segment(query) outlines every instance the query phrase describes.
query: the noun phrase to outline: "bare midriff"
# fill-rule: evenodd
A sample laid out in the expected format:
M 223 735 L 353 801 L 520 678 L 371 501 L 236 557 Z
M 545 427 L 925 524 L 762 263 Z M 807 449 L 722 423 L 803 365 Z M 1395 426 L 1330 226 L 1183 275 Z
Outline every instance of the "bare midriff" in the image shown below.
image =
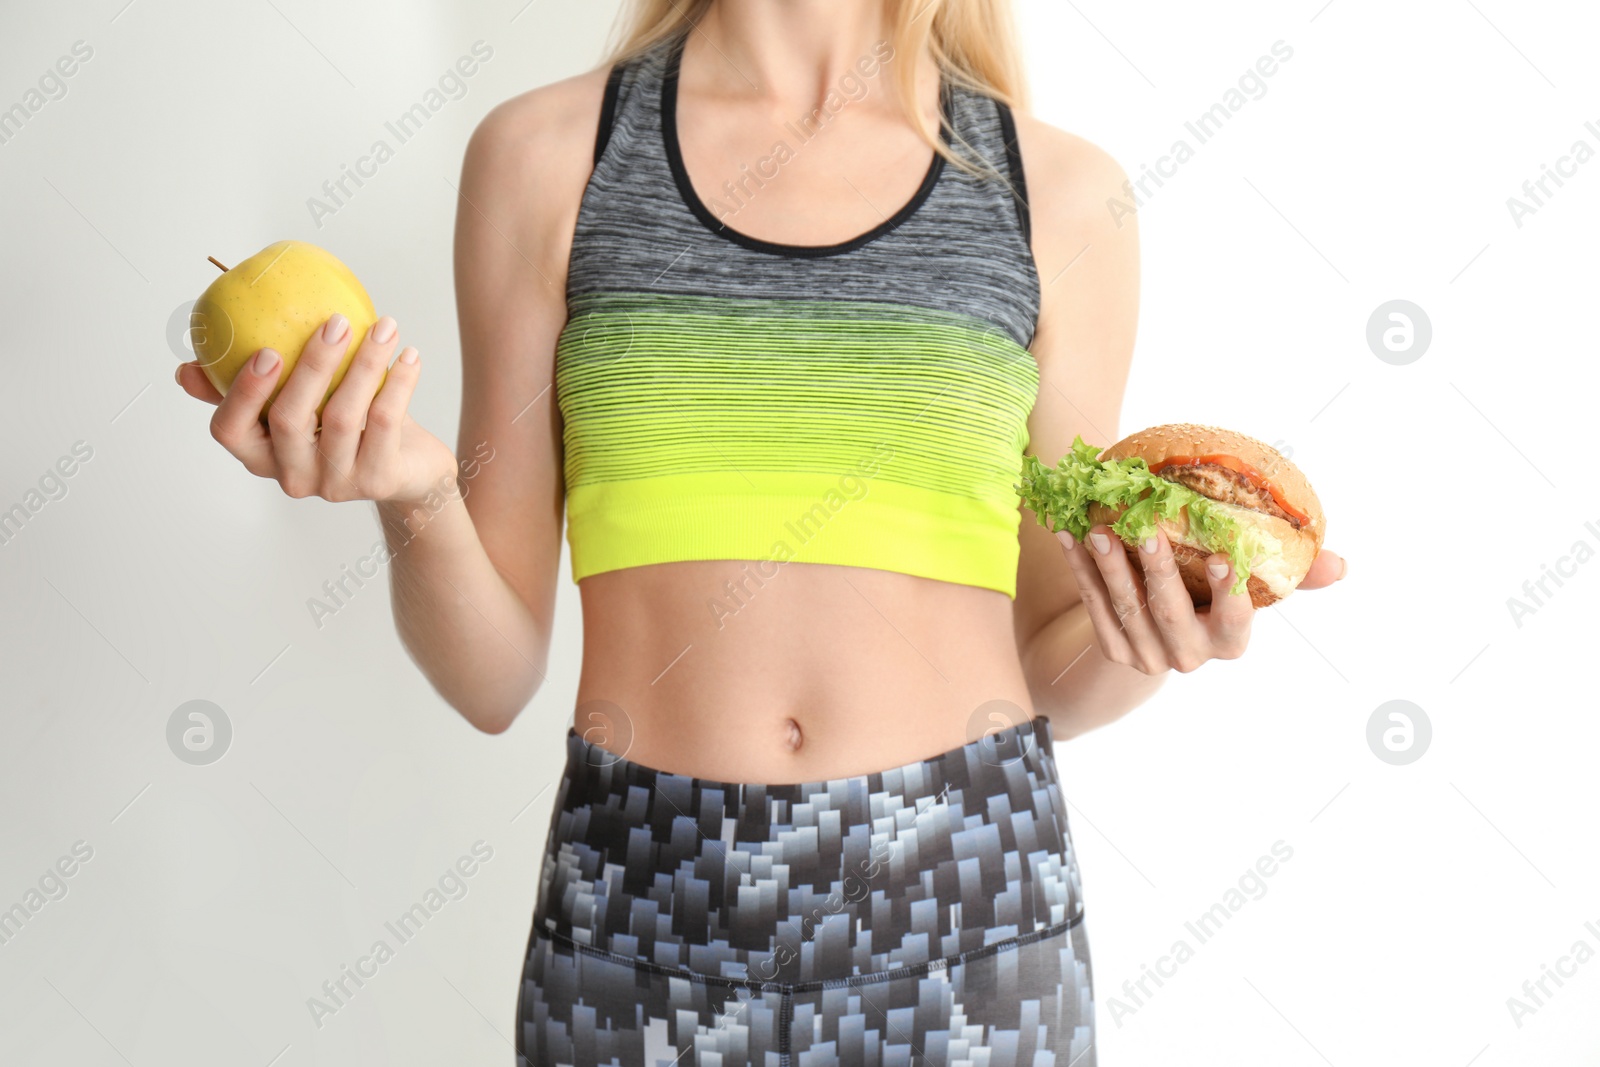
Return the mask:
M 997 708 L 1019 720 L 1032 713 L 1014 636 L 1012 600 L 1000 591 L 873 569 L 798 562 L 769 566 L 763 578 L 745 561 L 713 560 L 650 565 L 596 574 L 579 582 L 584 618 L 584 655 L 574 725 L 593 743 L 656 769 L 722 781 L 781 783 L 834 779 L 903 765 L 961 746 L 995 725 Z

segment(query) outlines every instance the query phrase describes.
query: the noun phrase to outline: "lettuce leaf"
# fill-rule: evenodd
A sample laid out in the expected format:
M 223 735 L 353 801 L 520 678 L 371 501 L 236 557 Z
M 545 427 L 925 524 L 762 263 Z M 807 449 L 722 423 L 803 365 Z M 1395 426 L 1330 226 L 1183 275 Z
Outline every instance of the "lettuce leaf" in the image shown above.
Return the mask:
M 1065 529 L 1081 542 L 1087 536 L 1090 524 L 1087 515 L 1091 502 L 1126 509 L 1111 528 L 1127 544 L 1137 544 L 1154 534 L 1159 520 L 1175 521 L 1186 511 L 1191 538 L 1207 551 L 1228 555 L 1236 577 L 1231 593 L 1244 592 L 1254 562 L 1266 551 L 1256 531 L 1237 522 L 1213 501 L 1181 485 L 1153 474 L 1142 456 L 1101 462 L 1098 450 L 1078 437 L 1055 469 L 1048 468 L 1034 455 L 1024 455 L 1020 483 L 1013 486 L 1041 525 L 1055 532 Z

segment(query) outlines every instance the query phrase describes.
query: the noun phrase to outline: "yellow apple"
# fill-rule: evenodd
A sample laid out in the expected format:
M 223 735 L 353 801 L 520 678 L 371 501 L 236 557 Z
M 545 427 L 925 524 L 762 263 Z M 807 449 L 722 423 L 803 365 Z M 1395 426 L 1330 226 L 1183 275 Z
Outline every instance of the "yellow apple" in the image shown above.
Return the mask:
M 372 301 L 355 275 L 330 252 L 306 242 L 288 240 L 274 243 L 230 269 L 211 259 L 225 273 L 212 281 L 196 303 L 191 315 L 190 337 L 204 374 L 224 396 L 243 365 L 260 349 L 268 346 L 280 354 L 284 363 L 266 410 L 290 376 L 305 344 L 333 313 L 342 313 L 349 320 L 350 340 L 341 364 L 333 375 L 318 413 L 339 384 L 377 316 Z

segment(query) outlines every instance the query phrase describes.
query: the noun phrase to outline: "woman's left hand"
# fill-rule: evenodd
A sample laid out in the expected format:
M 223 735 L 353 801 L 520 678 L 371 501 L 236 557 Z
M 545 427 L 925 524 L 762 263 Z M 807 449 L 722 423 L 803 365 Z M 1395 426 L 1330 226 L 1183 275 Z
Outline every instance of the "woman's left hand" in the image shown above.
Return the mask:
M 1233 659 L 1242 655 L 1248 643 L 1254 611 L 1248 592 L 1232 594 L 1233 570 L 1226 555 L 1212 554 L 1206 570 L 1213 595 L 1209 607 L 1196 609 L 1180 577 L 1168 540 L 1159 532 L 1137 550 L 1143 574 L 1138 576 L 1121 539 L 1105 525 L 1093 526 L 1085 543 L 1079 544 L 1064 530 L 1056 535 L 1069 562 L 1105 658 L 1130 666 L 1150 675 L 1172 670 L 1188 673 L 1210 659 Z M 1323 549 L 1298 589 L 1322 588 L 1343 578 L 1348 568 L 1345 559 Z

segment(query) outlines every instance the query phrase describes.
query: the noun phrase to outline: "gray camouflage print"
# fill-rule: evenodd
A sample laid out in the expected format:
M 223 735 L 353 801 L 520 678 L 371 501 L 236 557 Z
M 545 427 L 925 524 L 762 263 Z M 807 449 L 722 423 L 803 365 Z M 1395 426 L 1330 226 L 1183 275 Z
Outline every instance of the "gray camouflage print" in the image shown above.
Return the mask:
M 552 820 L 519 1000 L 518 1067 L 686 1065 L 709 1067 L 932 1067 L 1094 1067 L 1093 999 L 1081 890 L 1046 720 L 1041 717 L 905 767 L 825 782 L 775 785 L 717 782 L 655 771 L 568 733 L 568 762 Z

